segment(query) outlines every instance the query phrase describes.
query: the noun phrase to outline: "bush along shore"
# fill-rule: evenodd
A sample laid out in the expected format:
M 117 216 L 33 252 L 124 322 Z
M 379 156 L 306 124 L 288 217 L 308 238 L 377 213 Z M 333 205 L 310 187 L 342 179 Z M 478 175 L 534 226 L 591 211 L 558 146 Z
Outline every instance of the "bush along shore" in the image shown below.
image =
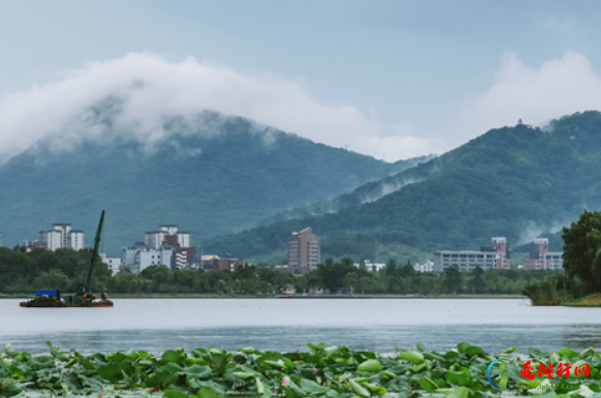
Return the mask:
M 50 354 L 40 355 L 15 351 L 7 344 L 0 358 L 0 396 L 79 396 L 92 395 L 100 397 L 161 396 L 172 398 L 198 397 L 207 398 L 230 397 L 252 397 L 269 398 L 273 396 L 345 398 L 357 397 L 364 398 L 383 396 L 391 397 L 446 396 L 452 398 L 485 397 L 506 390 L 514 395 L 537 396 L 541 398 L 563 397 L 601 397 L 600 377 L 601 357 L 591 348 L 579 353 L 567 348 L 551 353 L 544 353 L 536 349 L 529 349 L 527 355 L 515 354 L 515 346 L 498 355 L 493 355 L 467 343 L 459 343 L 456 349 L 439 353 L 428 350 L 419 342 L 416 349 L 397 349 L 393 355 L 382 355 L 366 350 L 354 351 L 347 347 L 328 347 L 323 343 L 316 345 L 308 344 L 309 351 L 289 353 L 259 350 L 249 347 L 230 352 L 214 348 L 197 348 L 188 353 L 181 349 L 170 350 L 156 356 L 144 351 L 134 351 L 85 355 L 74 351 L 64 352 L 48 343 Z M 490 368 L 491 379 L 499 388 L 492 385 L 487 378 L 487 370 L 494 360 L 506 358 Z M 526 378 L 523 373 L 526 366 L 533 367 Z M 588 371 L 579 375 L 576 369 Z

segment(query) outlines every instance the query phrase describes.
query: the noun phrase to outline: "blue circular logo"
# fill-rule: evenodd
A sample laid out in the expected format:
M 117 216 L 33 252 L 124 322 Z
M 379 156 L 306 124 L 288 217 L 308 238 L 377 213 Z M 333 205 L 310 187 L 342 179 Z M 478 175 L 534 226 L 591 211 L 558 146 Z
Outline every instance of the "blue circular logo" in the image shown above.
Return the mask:
M 509 359 L 503 358 L 499 358 L 491 363 L 488 368 L 487 371 L 487 376 L 488 380 L 492 386 L 496 387 L 497 388 L 501 388 L 493 382 L 490 376 L 490 372 L 494 364 L 499 361 L 509 361 Z

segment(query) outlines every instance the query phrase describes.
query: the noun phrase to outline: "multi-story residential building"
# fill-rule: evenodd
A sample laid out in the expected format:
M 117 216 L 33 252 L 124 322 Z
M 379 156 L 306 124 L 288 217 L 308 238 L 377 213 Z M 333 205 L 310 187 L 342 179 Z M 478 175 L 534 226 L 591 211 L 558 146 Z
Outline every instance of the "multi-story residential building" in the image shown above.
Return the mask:
M 61 223 L 57 223 L 53 225 L 51 230 L 39 231 L 39 240 L 36 242 L 28 242 L 28 247 L 46 248 L 46 249 L 54 251 L 60 248 L 70 248 L 74 250 L 80 250 L 84 248 L 84 232 L 80 230 L 74 230 L 71 228 L 71 224 Z
M 173 268 L 172 260 L 174 250 L 171 246 L 166 244 L 156 249 L 148 246 L 140 242 L 131 247 L 124 248 L 122 252 L 122 265 L 128 267 L 134 273 L 142 272 L 146 268 L 153 265 L 164 265 L 169 268 Z
M 238 265 L 245 266 L 244 260 L 236 258 L 221 258 L 216 255 L 202 255 L 200 262 L 200 268 L 206 271 L 215 270 L 219 269 L 224 270 L 235 271 Z
M 158 231 L 150 231 L 145 233 L 145 244 L 153 249 L 158 250 L 162 245 L 167 244 L 173 247 L 174 258 L 172 260 L 173 267 L 182 269 L 190 267 L 193 263 L 195 248 L 190 246 L 190 233 L 188 232 L 178 231 L 178 225 L 160 225 Z
M 561 269 L 563 266 L 563 252 L 549 252 L 549 242 L 547 238 L 538 238 L 529 244 L 529 250 L 524 257 L 524 269 Z
M 480 251 L 471 251 L 467 250 L 459 251 L 451 251 L 445 250 L 434 252 L 434 263 L 433 270 L 437 272 L 441 272 L 448 267 L 456 265 L 460 271 L 473 271 L 478 266 L 484 270 L 497 269 L 511 269 L 510 258 L 507 243 L 505 237 L 493 237 L 491 246 L 483 246 Z
M 293 232 L 288 242 L 288 263 L 289 269 L 293 272 L 307 273 L 317 268 L 317 266 L 320 262 L 320 237 L 312 233 L 312 229 L 309 227 L 299 232 Z
M 543 257 L 545 269 L 562 269 L 563 267 L 563 253 L 561 252 L 546 252 Z
M 118 257 L 109 257 L 104 253 L 100 253 L 99 255 L 104 263 L 108 266 L 109 270 L 111 270 L 113 276 L 117 274 L 119 271 L 122 263 L 122 259 Z
M 414 270 L 418 272 L 433 272 L 434 270 L 434 262 L 432 261 L 428 261 L 422 264 L 416 263 L 414 265 Z
M 150 231 L 145 233 L 145 241 L 146 245 L 147 245 L 156 249 L 156 248 L 160 247 L 168 236 L 173 237 L 181 247 L 190 247 L 190 232 L 178 231 L 178 225 L 160 225 L 158 231 Z

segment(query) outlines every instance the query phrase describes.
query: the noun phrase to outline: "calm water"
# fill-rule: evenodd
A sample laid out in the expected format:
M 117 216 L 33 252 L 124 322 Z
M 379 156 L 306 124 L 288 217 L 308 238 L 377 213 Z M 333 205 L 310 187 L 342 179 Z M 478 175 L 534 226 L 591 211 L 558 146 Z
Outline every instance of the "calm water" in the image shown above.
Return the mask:
M 420 341 L 433 350 L 446 350 L 465 340 L 494 353 L 515 345 L 523 353 L 529 347 L 537 347 L 543 350 L 556 350 L 564 346 L 581 349 L 591 346 L 601 349 L 601 308 L 532 307 L 527 300 L 395 299 L 117 299 L 114 308 L 64 308 L 52 309 L 20 308 L 17 300 L 0 300 L 0 344 L 11 343 L 14 348 L 46 353 L 45 341 L 51 341 L 65 350 L 74 349 L 84 352 L 141 349 L 157 352 L 180 347 L 187 349 L 212 346 L 229 350 L 249 346 L 287 351 L 304 350 L 308 342 L 317 343 L 323 341 L 331 345 L 348 345 L 355 349 L 367 349 L 392 353 L 396 347 L 413 347 Z

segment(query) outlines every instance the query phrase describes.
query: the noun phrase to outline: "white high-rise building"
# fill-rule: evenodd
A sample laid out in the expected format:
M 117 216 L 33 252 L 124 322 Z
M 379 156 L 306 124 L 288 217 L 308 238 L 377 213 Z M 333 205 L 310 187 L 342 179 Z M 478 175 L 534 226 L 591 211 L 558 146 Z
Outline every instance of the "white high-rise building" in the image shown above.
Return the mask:
M 84 248 L 84 232 L 80 230 L 74 230 L 71 228 L 71 224 L 59 223 L 53 225 L 51 230 L 41 231 L 39 233 L 39 241 L 45 243 L 46 249 L 54 251 L 60 248 L 70 248 L 74 250 L 80 250 Z
M 163 245 L 165 241 L 167 236 L 176 236 L 177 241 L 181 247 L 190 247 L 190 232 L 178 231 L 178 225 L 160 225 L 158 231 L 150 231 L 145 233 L 145 244 L 150 247 L 157 249 Z
M 178 225 L 160 225 L 158 231 L 150 231 L 145 233 L 145 245 L 154 250 L 159 250 L 166 244 L 170 245 L 173 249 L 173 258 L 170 263 L 173 267 L 183 269 L 191 266 L 192 264 L 195 248 L 190 247 L 190 232 L 178 231 Z

